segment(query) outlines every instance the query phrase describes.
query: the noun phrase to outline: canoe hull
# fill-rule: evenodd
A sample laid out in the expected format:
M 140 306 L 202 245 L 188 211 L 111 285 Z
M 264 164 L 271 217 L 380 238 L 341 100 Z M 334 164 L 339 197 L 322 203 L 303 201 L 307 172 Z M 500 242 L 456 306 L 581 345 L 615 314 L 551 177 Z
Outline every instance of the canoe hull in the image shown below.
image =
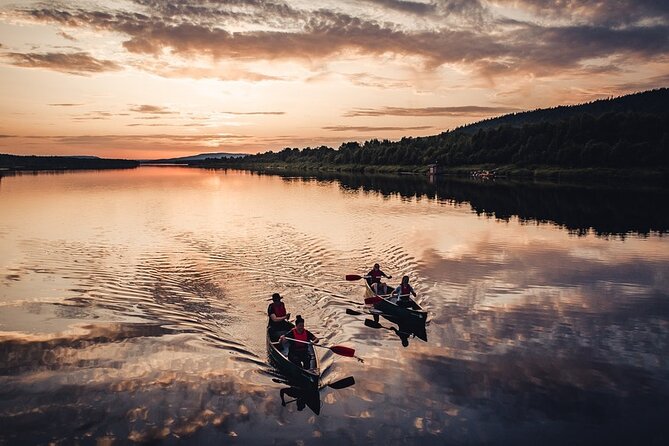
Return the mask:
M 318 356 L 312 351 L 314 355 L 315 366 L 314 371 L 306 370 L 290 361 L 278 342 L 274 342 L 272 334 L 268 326 L 266 340 L 267 349 L 269 357 L 274 366 L 288 379 L 289 384 L 302 389 L 309 390 L 317 390 L 320 382 L 320 369 Z
M 374 309 L 384 314 L 401 320 L 412 321 L 418 323 L 425 323 L 427 319 L 427 312 L 425 311 L 409 296 L 409 299 L 414 302 L 418 309 L 409 308 L 398 305 L 384 298 L 374 304 Z M 374 297 L 379 297 L 372 289 L 367 281 L 365 281 L 365 285 L 366 289 L 365 298 Z

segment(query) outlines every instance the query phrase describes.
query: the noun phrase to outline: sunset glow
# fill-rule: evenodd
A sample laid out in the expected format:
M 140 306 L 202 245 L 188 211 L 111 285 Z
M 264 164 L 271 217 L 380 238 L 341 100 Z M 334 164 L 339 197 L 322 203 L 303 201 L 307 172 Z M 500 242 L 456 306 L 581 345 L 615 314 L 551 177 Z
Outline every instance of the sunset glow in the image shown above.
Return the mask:
M 516 111 L 584 102 L 669 85 L 669 2 L 640 0 L 601 1 L 583 0 L 350 0 L 229 0 L 193 0 L 174 2 L 151 0 L 41 2 L 0 0 L 0 154 L 77 155 L 140 159 L 167 158 L 207 152 L 255 153 L 291 147 L 339 146 L 342 142 L 431 135 L 471 122 Z

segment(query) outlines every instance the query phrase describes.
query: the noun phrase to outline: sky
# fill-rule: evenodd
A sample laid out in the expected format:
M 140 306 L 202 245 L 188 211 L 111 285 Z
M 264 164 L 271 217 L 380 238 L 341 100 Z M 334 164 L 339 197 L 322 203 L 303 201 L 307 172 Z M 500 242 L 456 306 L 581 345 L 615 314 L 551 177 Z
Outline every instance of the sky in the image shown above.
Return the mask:
M 252 153 L 326 145 L 335 148 L 344 142 L 434 135 L 468 123 L 513 112 L 585 102 L 669 85 L 669 1 L 665 0 L 227 0 L 126 0 L 0 1 L 0 153 L 35 155 L 91 155 L 109 158 L 158 159 L 213 152 Z

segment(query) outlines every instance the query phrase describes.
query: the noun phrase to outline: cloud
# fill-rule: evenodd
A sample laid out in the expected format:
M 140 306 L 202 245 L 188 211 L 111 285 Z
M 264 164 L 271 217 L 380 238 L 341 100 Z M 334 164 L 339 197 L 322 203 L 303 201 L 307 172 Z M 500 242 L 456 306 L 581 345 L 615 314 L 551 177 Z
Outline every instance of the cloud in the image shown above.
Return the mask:
M 394 126 L 383 126 L 379 127 L 363 126 L 340 126 L 326 126 L 321 128 L 325 130 L 340 132 L 343 131 L 369 132 L 390 131 L 422 130 L 434 128 L 431 126 L 414 126 L 410 127 Z
M 414 108 L 392 107 L 384 107 L 376 109 L 366 108 L 362 108 L 354 109 L 343 115 L 346 117 L 356 117 L 365 116 L 369 117 L 386 116 L 413 116 L 417 117 L 436 116 L 483 116 L 516 112 L 521 110 L 516 108 L 506 107 L 461 106 L 456 106 L 452 107 L 432 107 Z
M 148 105 L 140 105 L 130 108 L 130 111 L 138 113 L 157 114 L 161 115 L 170 114 L 175 114 L 178 112 L 171 111 L 165 107 L 152 105 Z
M 663 75 L 655 76 L 645 79 L 640 79 L 636 81 L 628 82 L 616 85 L 613 90 L 620 94 L 631 91 L 639 91 L 659 88 L 669 86 L 669 73 Z
M 61 5 L 22 9 L 16 12 L 31 21 L 53 23 L 62 26 L 109 32 L 123 36 L 125 51 L 137 55 L 153 55 L 157 61 L 172 54 L 186 60 L 205 57 L 237 64 L 258 61 L 297 61 L 307 64 L 350 56 L 412 58 L 423 61 L 422 68 L 429 70 L 445 65 L 453 65 L 470 71 L 489 81 L 499 77 L 525 75 L 537 77 L 552 76 L 557 72 L 593 70 L 592 60 L 615 59 L 615 63 L 596 67 L 601 74 L 616 73 L 619 67 L 669 56 L 669 7 L 662 2 L 621 0 L 612 9 L 603 2 L 591 0 L 502 0 L 494 2 L 455 0 L 431 2 L 392 0 L 368 0 L 351 11 L 342 12 L 333 8 L 299 9 L 297 5 L 282 2 L 268 3 L 257 0 L 237 0 L 226 2 L 195 1 L 174 3 L 149 0 L 136 0 L 137 10 L 114 9 L 99 11 Z M 166 77 L 220 78 L 226 80 L 264 81 L 279 78 L 243 69 L 217 70 L 187 66 L 179 67 L 152 67 L 139 67 Z M 421 21 L 392 22 L 390 18 L 361 9 L 366 5 L 421 15 Z M 15 62 L 28 66 L 47 62 L 14 55 Z M 351 79 L 364 85 L 364 79 Z M 92 70 L 104 68 L 94 64 Z
M 72 119 L 75 121 L 104 120 L 112 119 L 116 115 L 110 112 L 104 111 L 92 111 L 82 115 L 74 116 Z
M 414 84 L 406 80 L 396 80 L 383 77 L 368 73 L 354 73 L 346 76 L 353 84 L 365 87 L 369 87 L 385 89 L 389 89 L 410 88 L 415 86 Z
M 16 66 L 32 68 L 42 68 L 77 75 L 86 76 L 91 74 L 112 71 L 118 71 L 123 68 L 113 61 L 97 59 L 84 52 L 70 53 L 17 53 L 12 52 L 4 54 L 4 58 L 8 59 L 11 64 Z
M 49 106 L 64 107 L 72 107 L 85 105 L 82 103 L 50 103 Z
M 666 1 L 650 0 L 617 0 L 613 3 L 599 0 L 496 0 L 497 4 L 513 7 L 545 17 L 549 17 L 612 27 L 624 25 L 650 23 L 669 23 L 669 5 Z
M 71 35 L 63 31 L 61 31 L 57 33 L 59 35 L 67 40 L 73 41 L 77 41 L 79 39 L 77 39 Z
M 140 63 L 132 64 L 135 68 L 153 73 L 162 77 L 169 78 L 206 79 L 215 79 L 223 81 L 246 81 L 251 82 L 278 81 L 287 80 L 284 77 L 269 75 L 244 69 L 238 66 L 228 67 L 206 67 L 178 66 L 170 65 L 163 63 L 151 63 L 145 60 Z
M 385 8 L 396 10 L 401 12 L 405 12 L 420 15 L 429 14 L 435 12 L 436 8 L 436 5 L 432 3 L 423 3 L 410 1 L 394 0 L 364 0 L 368 3 L 379 5 Z

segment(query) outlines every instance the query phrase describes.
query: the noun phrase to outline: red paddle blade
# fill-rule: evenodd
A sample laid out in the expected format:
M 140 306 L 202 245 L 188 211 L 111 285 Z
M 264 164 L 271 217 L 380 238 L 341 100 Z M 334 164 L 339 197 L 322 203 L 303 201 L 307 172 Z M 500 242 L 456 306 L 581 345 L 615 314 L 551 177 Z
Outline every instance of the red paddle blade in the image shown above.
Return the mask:
M 362 279 L 363 277 L 359 275 L 355 275 L 351 274 L 352 275 L 346 275 L 346 277 L 345 277 L 347 281 L 353 281 Z
M 330 350 L 337 354 L 344 356 L 350 357 L 354 357 L 355 353 L 355 349 L 343 346 L 336 345 L 331 347 L 330 346 Z
M 381 297 L 377 296 L 372 296 L 374 297 L 365 298 L 364 300 L 365 304 L 370 305 L 377 303 L 383 300 Z

